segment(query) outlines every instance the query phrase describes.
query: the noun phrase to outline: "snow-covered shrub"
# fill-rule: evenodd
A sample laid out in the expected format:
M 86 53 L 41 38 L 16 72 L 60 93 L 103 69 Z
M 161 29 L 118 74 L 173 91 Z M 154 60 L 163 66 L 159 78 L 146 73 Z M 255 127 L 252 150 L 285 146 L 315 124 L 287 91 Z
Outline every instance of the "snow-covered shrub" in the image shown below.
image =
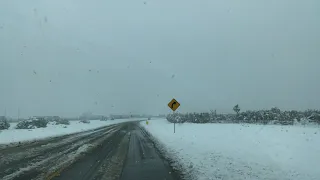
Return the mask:
M 205 113 L 175 113 L 167 115 L 167 119 L 169 122 L 182 123 L 186 122 L 193 123 L 243 123 L 266 124 L 274 124 L 287 125 L 291 125 L 299 123 L 303 125 L 308 123 L 316 123 L 320 124 L 320 111 L 316 110 L 298 111 L 294 110 L 290 111 L 282 111 L 278 108 L 271 108 L 271 110 L 265 110 L 249 111 L 239 112 L 236 114 L 217 114 L 216 111 L 211 111 L 211 113 L 203 112 Z
M 300 124 L 303 125 L 307 125 L 309 123 L 309 119 L 305 118 L 301 118 L 303 119 L 300 119 Z
M 175 122 L 173 114 L 168 114 L 166 118 L 169 122 L 174 123 Z
M 320 113 L 316 112 L 312 113 L 308 118 L 309 119 L 313 122 L 318 123 L 320 124 Z
M 30 129 L 39 128 L 43 128 L 47 127 L 48 121 L 42 118 L 32 118 L 30 119 L 21 121 L 17 124 L 16 129 Z
M 179 113 L 175 113 L 167 115 L 167 117 L 166 117 L 169 122 L 174 123 L 181 123 L 179 120 L 182 118 L 179 116 L 183 115 Z
M 103 115 L 100 119 L 100 121 L 107 121 L 108 119 L 108 117 L 104 116 Z
M 0 130 L 8 129 L 10 126 L 10 125 L 5 117 L 0 117 Z
M 61 124 L 66 125 L 70 125 L 70 121 L 66 119 L 57 119 L 59 120 L 55 120 L 56 124 L 57 125 Z
M 88 124 L 91 122 L 88 120 L 81 120 L 78 122 Z

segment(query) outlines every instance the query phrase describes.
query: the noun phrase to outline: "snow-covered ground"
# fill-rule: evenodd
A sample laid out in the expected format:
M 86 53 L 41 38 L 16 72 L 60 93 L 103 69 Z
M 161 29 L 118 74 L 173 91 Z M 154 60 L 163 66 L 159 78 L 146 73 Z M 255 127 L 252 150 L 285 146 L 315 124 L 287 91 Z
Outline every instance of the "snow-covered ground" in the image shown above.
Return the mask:
M 96 120 L 92 120 L 89 124 L 79 123 L 79 121 L 70 121 L 70 125 L 56 125 L 48 124 L 47 128 L 27 129 L 14 129 L 17 124 L 18 123 L 10 123 L 10 128 L 7 130 L 0 130 L 0 144 L 6 144 L 15 142 L 19 142 L 32 140 L 41 139 L 49 137 L 53 137 L 63 135 L 74 133 L 87 130 L 93 129 L 104 126 L 130 121 L 142 120 L 143 118 L 136 119 L 132 118 L 133 119 L 121 119 L 104 121 Z
M 314 127 L 288 126 L 264 125 L 216 124 L 176 124 L 176 134 L 173 133 L 173 125 L 162 118 L 162 120 L 151 120 L 148 125 L 144 122 L 140 122 L 142 126 L 153 135 L 156 140 L 162 145 L 164 150 L 170 158 L 176 161 L 176 165 L 181 165 L 185 172 L 196 180 L 213 180 L 217 179 L 226 180 L 301 180 L 320 180 L 319 164 L 320 160 L 320 127 Z

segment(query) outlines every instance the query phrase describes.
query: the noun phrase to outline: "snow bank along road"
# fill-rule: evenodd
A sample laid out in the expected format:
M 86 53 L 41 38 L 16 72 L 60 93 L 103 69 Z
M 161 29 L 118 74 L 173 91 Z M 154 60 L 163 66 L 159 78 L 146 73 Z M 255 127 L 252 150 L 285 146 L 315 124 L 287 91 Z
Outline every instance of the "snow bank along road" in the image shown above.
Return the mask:
M 169 159 L 174 159 L 174 166 L 183 170 L 184 175 L 191 176 L 192 179 L 199 180 L 320 180 L 319 161 L 320 163 L 320 126 L 311 127 L 295 126 L 232 124 L 192 124 L 188 123 L 180 124 L 176 124 L 176 133 L 173 133 L 173 125 L 164 119 L 159 120 L 151 120 L 147 126 L 143 121 L 141 124 L 154 138 L 161 149 L 167 155 Z
M 79 133 L 66 135 L 33 142 L 27 142 L 8 147 L 4 146 L 0 147 L 0 179 L 7 180 L 73 180 L 111 180 L 116 179 L 127 180 L 131 179 L 148 180 L 158 180 L 168 179 L 166 180 L 180 179 L 177 174 L 170 167 L 161 157 L 157 152 L 147 134 L 139 126 L 139 122 L 125 122 Z

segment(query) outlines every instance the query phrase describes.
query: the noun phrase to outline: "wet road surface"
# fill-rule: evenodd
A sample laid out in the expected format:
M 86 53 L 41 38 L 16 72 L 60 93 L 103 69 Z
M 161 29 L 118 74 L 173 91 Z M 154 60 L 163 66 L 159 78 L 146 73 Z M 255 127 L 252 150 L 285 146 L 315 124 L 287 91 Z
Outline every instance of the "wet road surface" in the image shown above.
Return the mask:
M 129 122 L 100 128 L 93 130 L 55 138 L 48 139 L 31 143 L 22 144 L 11 147 L 0 147 L 1 160 L 0 161 L 0 179 L 9 180 L 91 180 L 176 180 L 180 179 L 178 172 L 174 172 L 167 162 L 160 155 L 144 129 L 139 126 L 139 122 Z
M 137 127 L 130 131 L 131 134 L 129 148 L 125 165 L 122 173 L 121 180 L 130 180 L 134 179 L 145 180 L 174 180 L 172 171 L 166 161 L 162 160 L 158 154 L 153 144 L 150 140 L 147 135 L 143 130 L 136 126 Z

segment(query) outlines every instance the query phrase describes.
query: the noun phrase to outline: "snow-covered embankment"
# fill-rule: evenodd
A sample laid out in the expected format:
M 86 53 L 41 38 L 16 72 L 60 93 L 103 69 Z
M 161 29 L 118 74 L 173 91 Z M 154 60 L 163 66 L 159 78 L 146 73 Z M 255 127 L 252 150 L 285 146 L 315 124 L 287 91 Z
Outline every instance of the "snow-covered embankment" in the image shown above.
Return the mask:
M 164 148 L 163 148 L 170 158 L 183 165 L 184 171 L 193 177 L 198 180 L 221 179 L 227 180 L 231 179 L 244 180 L 262 180 L 275 179 L 284 180 L 288 179 L 293 180 L 316 180 L 320 179 L 320 172 L 318 167 L 320 158 L 320 129 L 316 127 L 286 126 L 266 125 L 216 124 L 176 124 L 176 134 L 173 133 L 173 124 L 169 123 L 165 119 L 150 121 L 148 125 L 141 121 L 141 125 L 157 139 Z

